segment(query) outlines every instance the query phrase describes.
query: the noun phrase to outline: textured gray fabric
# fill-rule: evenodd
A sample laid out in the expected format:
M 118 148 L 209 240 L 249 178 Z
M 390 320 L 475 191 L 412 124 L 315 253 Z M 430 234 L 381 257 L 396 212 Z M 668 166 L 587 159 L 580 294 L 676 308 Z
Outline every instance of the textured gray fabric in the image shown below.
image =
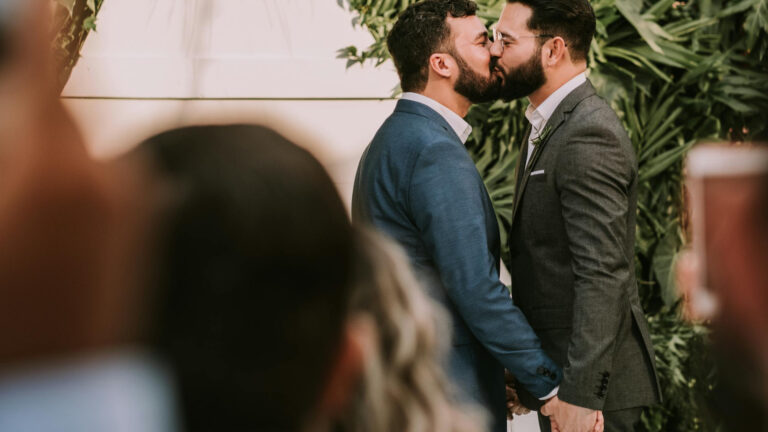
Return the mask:
M 604 432 L 634 432 L 640 423 L 643 407 L 635 407 L 635 408 L 631 408 L 613 411 L 608 411 L 604 412 L 605 425 Z
M 512 226 L 509 239 L 513 296 L 541 340 L 545 350 L 565 371 L 558 396 L 564 401 L 591 409 L 615 410 L 652 404 L 660 400 L 652 347 L 645 318 L 639 302 L 634 264 L 637 165 L 631 143 L 619 120 L 607 103 L 597 96 L 591 82 L 586 82 L 567 96 L 555 111 L 545 127 L 549 132 L 535 148 L 527 168 L 518 167 L 517 188 Z M 520 159 L 525 161 L 527 150 L 524 144 Z

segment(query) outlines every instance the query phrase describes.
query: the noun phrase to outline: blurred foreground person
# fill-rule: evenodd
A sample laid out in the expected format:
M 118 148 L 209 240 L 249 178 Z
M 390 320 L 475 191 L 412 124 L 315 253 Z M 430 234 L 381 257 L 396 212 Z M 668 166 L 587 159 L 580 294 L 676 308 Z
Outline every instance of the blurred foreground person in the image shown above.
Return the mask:
M 728 431 L 768 430 L 768 306 L 768 247 L 768 146 L 731 146 L 709 145 L 696 148 L 689 155 L 687 169 L 689 191 L 691 195 L 694 252 L 688 252 L 678 261 L 678 276 L 689 316 L 695 319 L 713 319 L 714 356 L 717 363 L 718 384 L 710 396 L 714 415 L 722 420 Z
M 134 277 L 140 274 L 136 257 L 142 243 L 145 218 L 138 197 L 138 180 L 122 169 L 112 169 L 89 158 L 83 140 L 56 94 L 55 68 L 49 54 L 48 1 L 25 1 L 18 18 L 18 33 L 3 33 L 4 50 L 0 68 L 0 430 L 21 432 L 174 431 L 171 393 L 163 370 L 144 353 L 132 347 L 137 333 L 142 295 Z
M 162 133 L 145 142 L 128 157 L 144 159 L 154 174 L 154 190 L 164 209 L 156 244 L 156 317 L 153 344 L 172 369 L 177 382 L 184 426 L 187 431 L 324 431 L 338 421 L 358 380 L 362 365 L 362 347 L 369 329 L 362 321 L 346 318 L 353 277 L 353 233 L 346 211 L 328 174 L 314 157 L 268 128 L 258 126 L 234 125 L 190 127 Z
M 406 255 L 395 243 L 373 232 L 361 231 L 360 274 L 358 286 L 352 298 L 350 314 L 366 313 L 373 321 L 377 330 L 375 342 L 369 345 L 364 368 L 364 377 L 353 406 L 348 412 L 345 430 L 353 431 L 380 432 L 400 431 L 405 432 L 477 432 L 487 430 L 483 411 L 473 405 L 456 403 L 452 398 L 454 394 L 442 368 L 441 361 L 449 347 L 449 335 L 444 332 L 450 321 L 444 310 L 424 294 L 409 266 Z

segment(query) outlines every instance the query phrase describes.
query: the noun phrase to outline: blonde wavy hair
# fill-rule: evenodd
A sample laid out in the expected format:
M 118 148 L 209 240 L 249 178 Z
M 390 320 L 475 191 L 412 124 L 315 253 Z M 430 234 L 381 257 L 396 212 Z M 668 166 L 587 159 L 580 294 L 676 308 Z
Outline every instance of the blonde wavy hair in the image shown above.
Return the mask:
M 366 356 L 363 378 L 352 406 L 344 422 L 345 430 L 372 432 L 469 432 L 486 430 L 487 420 L 480 408 L 456 402 L 453 390 L 446 377 L 441 363 L 446 363 L 449 325 L 448 316 L 442 308 L 428 297 L 412 272 L 404 252 L 394 243 L 379 234 L 365 230 L 360 232 L 360 269 L 358 286 L 351 300 L 350 314 L 368 314 L 375 323 L 376 337 Z

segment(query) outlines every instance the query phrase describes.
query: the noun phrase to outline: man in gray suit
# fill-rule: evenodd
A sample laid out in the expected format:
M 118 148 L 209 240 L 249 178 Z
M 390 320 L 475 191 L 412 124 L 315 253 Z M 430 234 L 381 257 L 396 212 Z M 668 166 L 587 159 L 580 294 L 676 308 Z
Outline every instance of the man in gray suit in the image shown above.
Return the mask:
M 464 395 L 486 408 L 491 415 L 493 432 L 506 432 L 504 368 L 511 370 L 532 395 L 538 398 L 550 398 L 561 378 L 561 370 L 542 350 L 538 339 L 499 279 L 499 232 L 492 204 L 481 178 L 463 145 L 472 130 L 463 119 L 472 103 L 497 97 L 499 80 L 491 75 L 488 31 L 475 13 L 476 5 L 470 0 L 427 0 L 410 6 L 399 18 L 389 35 L 387 42 L 399 74 L 404 93 L 394 112 L 379 129 L 360 161 L 353 192 L 353 221 L 371 224 L 394 238 L 407 252 L 414 268 L 431 294 L 445 305 L 453 320 L 451 355 L 446 361 L 451 379 Z
M 638 295 L 634 266 L 637 166 L 632 145 L 616 114 L 597 94 L 585 74 L 589 47 L 596 28 L 595 16 L 588 0 L 509 0 L 495 30 L 491 52 L 496 60 L 496 74 L 503 79 L 501 94 L 505 101 L 527 96 L 531 102 L 526 114 L 531 126 L 522 144 L 510 241 L 513 297 L 542 341 L 545 350 L 563 369 L 564 377 L 556 397 L 541 409 L 564 432 L 589 430 L 596 411 L 603 411 L 606 431 L 631 431 L 640 419 L 642 407 L 659 402 L 660 394 L 656 378 L 653 350 Z M 550 431 L 550 420 L 540 416 L 541 430 Z

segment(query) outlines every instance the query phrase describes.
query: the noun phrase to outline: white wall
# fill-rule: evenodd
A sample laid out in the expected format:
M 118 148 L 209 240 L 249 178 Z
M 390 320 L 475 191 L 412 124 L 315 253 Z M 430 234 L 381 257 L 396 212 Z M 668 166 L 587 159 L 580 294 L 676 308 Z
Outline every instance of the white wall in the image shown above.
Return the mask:
M 352 184 L 359 157 L 381 123 L 391 112 L 396 102 L 389 98 L 398 81 L 392 65 L 345 68 L 346 60 L 336 59 L 336 50 L 349 45 L 368 46 L 373 38 L 363 29 L 351 27 L 352 16 L 333 0 L 106 0 L 98 18 L 98 31 L 90 35 L 62 97 L 82 129 L 93 153 L 100 157 L 112 157 L 125 151 L 148 136 L 174 126 L 198 123 L 255 122 L 274 126 L 287 136 L 311 147 L 330 172 L 348 206 L 351 201 Z M 530 432 L 539 430 L 535 416 L 525 416 L 512 422 L 512 431 Z
M 318 148 L 319 156 L 331 173 L 347 203 L 351 200 L 351 185 L 359 155 L 396 103 L 389 98 L 398 79 L 390 63 L 378 68 L 357 66 L 347 71 L 345 60 L 336 59 L 336 50 L 348 45 L 367 46 L 373 40 L 366 30 L 352 27 L 350 14 L 331 0 L 106 0 L 99 16 L 98 31 L 89 37 L 63 96 L 83 130 L 94 154 L 103 158 L 119 154 L 149 135 L 169 127 L 198 122 L 221 122 L 244 121 L 276 125 L 288 136 Z

